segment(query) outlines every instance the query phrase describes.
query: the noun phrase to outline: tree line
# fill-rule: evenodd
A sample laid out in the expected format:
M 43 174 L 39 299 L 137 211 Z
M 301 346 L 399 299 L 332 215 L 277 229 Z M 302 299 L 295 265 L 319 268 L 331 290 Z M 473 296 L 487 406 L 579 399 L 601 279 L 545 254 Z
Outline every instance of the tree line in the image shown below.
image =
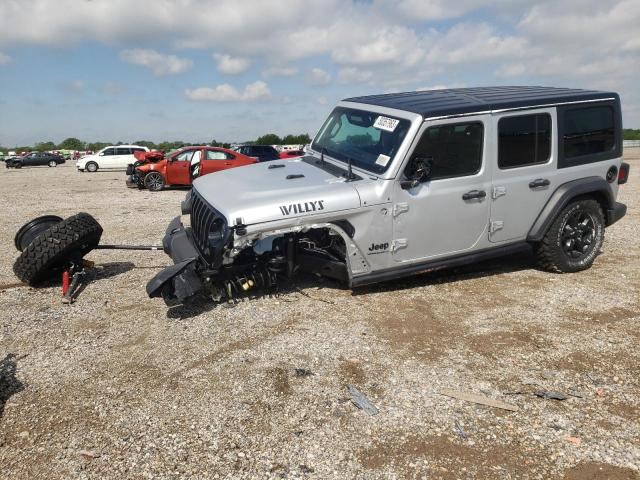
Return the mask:
M 109 145 L 121 145 L 129 142 L 86 142 L 74 137 L 70 137 L 57 144 L 51 141 L 39 142 L 31 146 L 23 146 L 10 148 L 0 146 L 0 151 L 4 152 L 11 151 L 21 152 L 30 151 L 76 150 L 81 151 L 91 150 L 92 151 L 97 151 Z M 276 134 L 270 133 L 261 136 L 254 140 L 239 142 L 237 143 L 248 143 L 264 145 L 282 145 L 297 144 L 304 145 L 310 143 L 311 139 L 307 133 L 295 135 L 290 134 L 281 137 Z M 202 142 L 169 141 L 165 141 L 157 143 L 146 140 L 139 140 L 131 143 L 137 145 L 145 146 L 150 149 L 154 149 L 167 151 L 191 145 L 202 145 Z M 206 145 L 229 148 L 231 143 L 218 141 L 214 139 Z

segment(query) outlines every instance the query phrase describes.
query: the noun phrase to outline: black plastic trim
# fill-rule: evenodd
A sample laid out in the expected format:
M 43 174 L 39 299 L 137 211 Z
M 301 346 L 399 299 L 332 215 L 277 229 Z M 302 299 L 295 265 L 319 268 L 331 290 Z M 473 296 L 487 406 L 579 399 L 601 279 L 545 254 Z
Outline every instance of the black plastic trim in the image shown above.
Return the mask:
M 627 209 L 627 205 L 617 202 L 616 202 L 613 208 L 607 210 L 606 214 L 607 216 L 606 221 L 606 225 L 609 226 L 615 223 L 619 220 L 625 216 Z
M 431 260 L 424 262 L 403 266 L 394 267 L 380 271 L 355 277 L 353 277 L 350 283 L 350 287 L 357 287 L 413 275 L 424 273 L 431 271 L 455 267 L 521 252 L 530 251 L 531 247 L 527 242 L 518 242 L 506 245 L 502 245 L 488 249 L 478 251 L 441 259 Z
M 345 231 L 350 238 L 353 238 L 355 234 L 355 228 L 349 221 L 345 220 L 339 220 L 335 221 L 329 222 L 341 228 Z
M 561 185 L 556 189 L 536 219 L 527 236 L 527 240 L 531 242 L 536 242 L 541 241 L 551 224 L 564 207 L 568 204 L 571 199 L 581 195 L 590 194 L 602 194 L 606 200 L 605 209 L 613 208 L 615 201 L 613 193 L 610 186 L 604 178 L 593 176 L 571 181 Z

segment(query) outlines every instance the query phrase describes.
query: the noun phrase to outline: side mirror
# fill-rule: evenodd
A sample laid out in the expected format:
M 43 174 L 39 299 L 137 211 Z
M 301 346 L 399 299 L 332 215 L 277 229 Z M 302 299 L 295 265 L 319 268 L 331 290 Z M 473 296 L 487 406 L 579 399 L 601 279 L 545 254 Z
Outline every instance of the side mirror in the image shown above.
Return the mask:
M 100 156 L 104 156 L 104 152 L 100 152 L 99 155 Z
M 401 188 L 407 190 L 414 188 L 420 184 L 430 180 L 432 169 L 432 157 L 414 157 L 411 162 L 408 175 L 409 179 L 400 182 Z

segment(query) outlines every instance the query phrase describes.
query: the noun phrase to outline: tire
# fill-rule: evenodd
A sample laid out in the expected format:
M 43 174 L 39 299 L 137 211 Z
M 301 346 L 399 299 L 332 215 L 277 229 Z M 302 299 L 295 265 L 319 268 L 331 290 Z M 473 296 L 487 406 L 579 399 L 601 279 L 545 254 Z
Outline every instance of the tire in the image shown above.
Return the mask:
M 45 231 L 34 239 L 24 250 L 14 264 L 13 271 L 20 280 L 32 286 L 50 278 L 61 272 L 70 261 L 78 262 L 81 258 L 98 245 L 103 230 L 99 223 L 90 215 L 86 213 L 79 213 L 64 220 Z
M 98 164 L 95 162 L 88 162 L 85 166 L 85 170 L 88 172 L 93 173 L 98 171 Z
M 57 167 L 58 164 L 57 163 L 55 160 L 52 160 L 48 162 L 48 166 L 51 167 Z
M 154 192 L 160 191 L 164 188 L 165 184 L 164 177 L 158 172 L 150 172 L 145 176 L 144 180 L 144 184 L 147 189 Z
M 557 273 L 570 273 L 585 270 L 591 267 L 603 244 L 605 225 L 603 212 L 598 201 L 591 199 L 584 199 L 571 202 L 564 208 L 552 224 L 542 240 L 534 247 L 539 266 L 546 270 Z
M 13 164 L 13 168 L 20 169 L 22 168 L 22 164 L 21 162 L 17 162 Z

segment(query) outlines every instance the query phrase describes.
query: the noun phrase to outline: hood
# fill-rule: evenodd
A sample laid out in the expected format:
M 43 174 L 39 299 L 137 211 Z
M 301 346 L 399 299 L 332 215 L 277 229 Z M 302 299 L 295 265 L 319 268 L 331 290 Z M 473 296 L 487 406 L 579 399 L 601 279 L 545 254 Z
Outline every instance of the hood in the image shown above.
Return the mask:
M 265 162 L 226 170 L 200 177 L 194 181 L 194 189 L 211 205 L 224 215 L 230 223 L 235 223 L 235 219 L 241 218 L 243 223 L 247 225 L 264 222 L 322 214 L 357 208 L 361 205 L 359 195 L 352 184 L 313 165 L 298 159 L 294 160 Z

